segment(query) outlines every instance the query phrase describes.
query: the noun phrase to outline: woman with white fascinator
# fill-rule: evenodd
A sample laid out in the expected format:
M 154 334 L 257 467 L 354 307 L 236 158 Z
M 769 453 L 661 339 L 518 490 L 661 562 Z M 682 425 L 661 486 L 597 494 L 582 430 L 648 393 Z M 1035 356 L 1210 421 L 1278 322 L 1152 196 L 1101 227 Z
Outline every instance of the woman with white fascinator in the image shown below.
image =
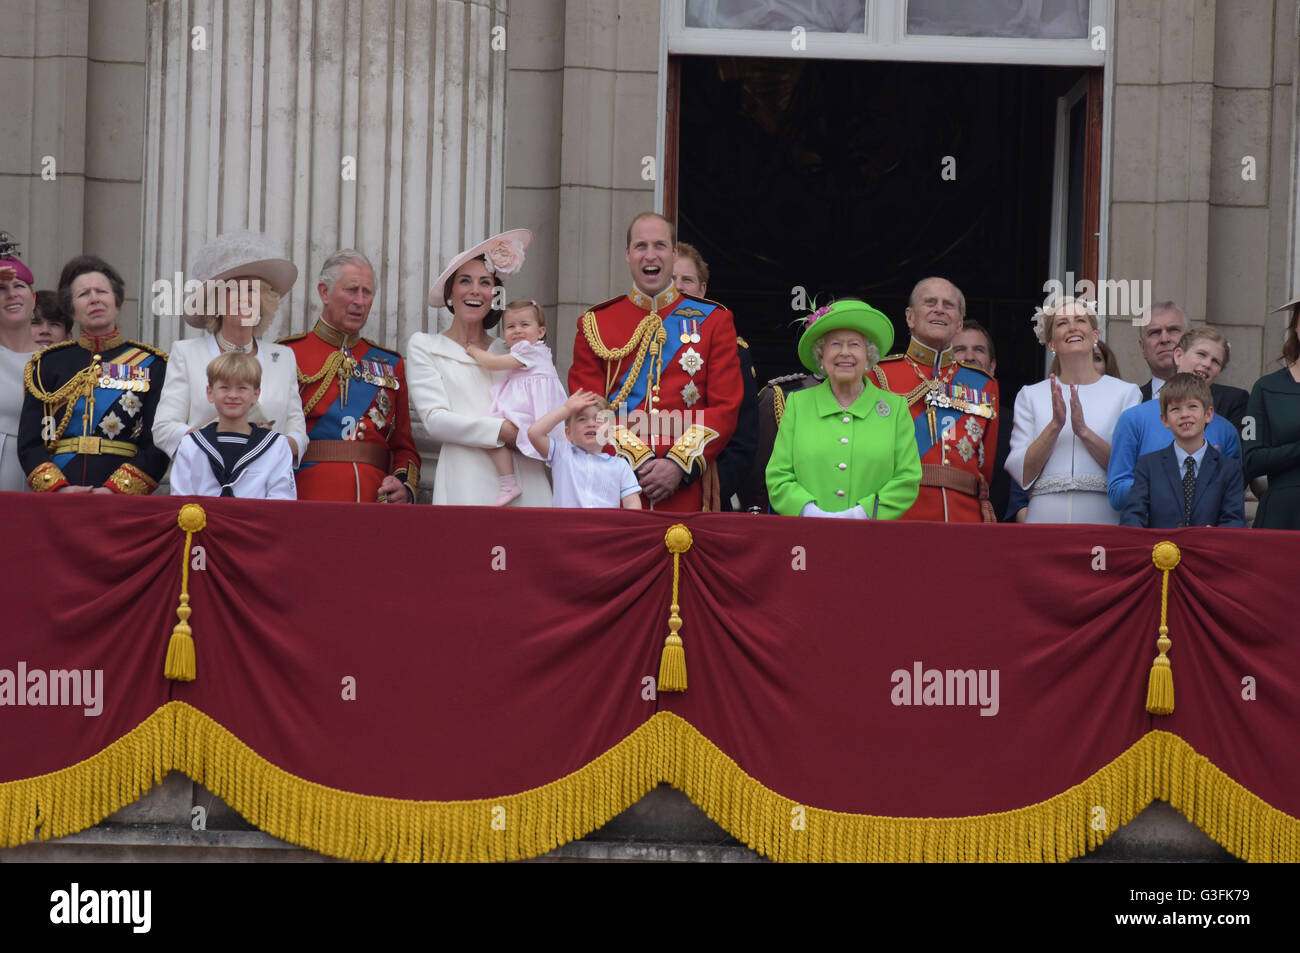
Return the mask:
M 1094 364 L 1094 349 L 1100 337 L 1093 303 L 1069 297 L 1056 297 L 1036 311 L 1033 319 L 1036 338 L 1059 359 L 1060 374 L 1051 374 L 1047 380 L 1022 388 L 1015 401 L 1014 425 L 1005 469 L 1029 494 L 1027 523 L 1093 523 L 1118 525 L 1120 515 L 1109 503 L 1107 474 L 1113 430 L 1122 412 L 1141 402 L 1137 386 L 1102 373 Z
M 498 499 L 499 477 L 487 449 L 505 446 L 512 448 L 517 483 L 522 492 L 510 505 L 550 507 L 551 491 L 543 463 L 517 451 L 518 428 L 508 420 L 491 414 L 493 384 L 505 376 L 506 371 L 487 371 L 466 349 L 474 344 L 491 354 L 509 354 L 505 341 L 486 333 L 500 321 L 505 301 L 503 276 L 519 272 L 532 234 L 527 229 L 513 229 L 480 242 L 451 259 L 427 295 L 430 308 L 447 307 L 453 314 L 453 323 L 443 334 L 415 333 L 408 344 L 407 375 L 412 411 L 440 446 L 431 501 L 435 504 L 491 506 Z
M 185 322 L 206 332 L 200 337 L 176 341 L 173 347 L 153 426 L 153 442 L 173 458 L 184 436 L 216 419 L 215 409 L 206 397 L 208 363 L 224 352 L 237 351 L 254 355 L 262 367 L 261 396 L 250 415 L 250 422 L 285 435 L 297 464 L 308 444 L 294 354 L 288 347 L 259 339 L 275 313 L 281 298 L 290 291 L 298 275 L 295 264 L 279 256 L 265 236 L 247 230 L 222 234 L 200 250 L 191 266 L 189 278 L 203 281 L 203 291 L 187 301 Z

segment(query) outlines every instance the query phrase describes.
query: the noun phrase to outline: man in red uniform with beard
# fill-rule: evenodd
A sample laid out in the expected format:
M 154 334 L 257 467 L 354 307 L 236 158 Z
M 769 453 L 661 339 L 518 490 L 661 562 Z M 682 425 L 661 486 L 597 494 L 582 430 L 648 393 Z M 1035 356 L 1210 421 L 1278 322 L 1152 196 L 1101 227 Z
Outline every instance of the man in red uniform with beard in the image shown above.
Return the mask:
M 676 238 L 674 226 L 655 212 L 638 214 L 628 229 L 625 255 L 634 285 L 629 293 L 591 308 L 580 321 L 568 383 L 571 393 L 581 388 L 606 396 L 619 419 L 612 436 L 616 452 L 630 462 L 653 509 L 682 512 L 719 509 L 718 477 L 712 465 L 733 434 L 744 390 L 733 314 L 714 301 L 682 294 L 672 282 Z
M 414 502 L 418 490 L 420 461 L 411 433 L 408 392 L 402 356 L 359 336 L 374 301 L 375 277 L 369 261 L 357 250 L 341 250 L 325 261 L 317 289 L 324 307 L 313 332 L 280 341 L 295 352 L 309 443 L 296 477 L 298 499 L 344 501 Z
M 962 522 L 997 521 L 987 496 L 995 465 L 998 423 L 998 383 L 977 366 L 953 359 L 952 342 L 965 317 L 965 299 L 958 288 L 946 279 L 934 277 L 921 280 L 913 289 L 905 315 L 911 336 L 906 352 L 881 359 L 873 371 L 878 386 L 906 397 L 914 419 L 918 449 L 922 464 L 922 478 L 918 499 L 902 519 Z

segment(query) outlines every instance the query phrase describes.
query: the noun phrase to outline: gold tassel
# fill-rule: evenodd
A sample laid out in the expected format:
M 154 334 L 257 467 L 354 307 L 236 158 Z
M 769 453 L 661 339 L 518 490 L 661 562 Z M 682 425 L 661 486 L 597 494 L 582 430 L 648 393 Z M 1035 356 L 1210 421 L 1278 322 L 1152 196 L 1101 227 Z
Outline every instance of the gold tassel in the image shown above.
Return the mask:
M 191 503 L 181 507 L 178 516 L 178 524 L 186 533 L 182 567 L 182 586 L 177 613 L 179 621 L 174 628 L 169 641 L 165 662 L 164 674 L 166 678 L 181 681 L 193 681 L 196 677 L 196 655 L 191 626 L 187 624 L 192 612 L 189 605 L 188 580 L 192 536 L 206 526 L 206 514 L 200 505 Z
M 1155 566 L 1163 572 L 1159 634 L 1157 642 L 1158 654 L 1153 661 L 1148 684 L 1146 710 L 1153 715 L 1170 715 L 1174 710 L 1174 689 L 1170 659 L 1166 656 L 1172 644 L 1168 636 L 1167 613 L 1169 574 L 1180 562 L 1180 551 L 1174 543 L 1163 540 L 1153 548 L 1152 558 Z
M 673 570 L 672 603 L 670 607 L 669 632 L 662 650 L 657 687 L 658 691 L 685 692 L 688 686 L 684 645 L 678 633 L 682 626 L 678 601 L 680 555 L 689 550 L 693 542 L 692 534 L 684 524 L 674 524 L 665 533 L 665 545 L 673 555 Z

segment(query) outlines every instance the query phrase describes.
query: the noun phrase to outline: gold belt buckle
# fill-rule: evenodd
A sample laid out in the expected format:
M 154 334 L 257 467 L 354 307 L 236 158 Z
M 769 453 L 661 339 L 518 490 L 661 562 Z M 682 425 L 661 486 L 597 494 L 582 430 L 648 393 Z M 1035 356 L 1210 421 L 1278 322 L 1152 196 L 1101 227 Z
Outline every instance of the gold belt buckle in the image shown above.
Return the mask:
M 77 453 L 85 455 L 101 455 L 101 438 L 96 436 L 80 436 L 77 442 Z

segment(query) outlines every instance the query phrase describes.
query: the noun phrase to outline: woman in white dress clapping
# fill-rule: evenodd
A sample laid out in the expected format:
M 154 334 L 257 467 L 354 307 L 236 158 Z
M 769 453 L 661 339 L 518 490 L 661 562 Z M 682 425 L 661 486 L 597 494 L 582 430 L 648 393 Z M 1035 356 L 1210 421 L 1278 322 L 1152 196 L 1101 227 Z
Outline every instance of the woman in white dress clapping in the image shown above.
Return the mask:
M 1123 411 L 1141 402 L 1137 386 L 1099 372 L 1093 362 L 1093 352 L 1100 335 L 1091 303 L 1070 297 L 1054 298 L 1034 315 L 1036 337 L 1060 360 L 1060 374 L 1023 388 L 1016 398 L 1013 433 L 1005 470 L 1030 493 L 1027 523 L 1091 523 L 1118 524 L 1119 513 L 1111 507 L 1106 493 L 1111 434 Z

